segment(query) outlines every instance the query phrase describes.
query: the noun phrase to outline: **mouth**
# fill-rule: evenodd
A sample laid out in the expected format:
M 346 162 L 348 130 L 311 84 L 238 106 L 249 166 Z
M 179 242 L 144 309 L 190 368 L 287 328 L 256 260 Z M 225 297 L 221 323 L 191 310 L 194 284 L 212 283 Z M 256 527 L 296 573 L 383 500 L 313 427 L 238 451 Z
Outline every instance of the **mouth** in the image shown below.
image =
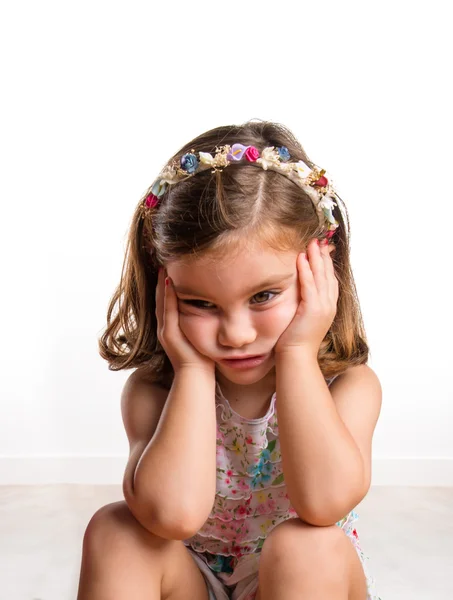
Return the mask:
M 232 368 L 240 368 L 238 369 L 247 368 L 251 368 L 260 365 L 268 356 L 268 354 L 264 354 L 262 355 L 250 355 L 246 357 L 240 357 L 233 359 L 222 359 L 220 362 Z
M 265 355 L 245 355 L 241 356 L 233 357 L 226 359 L 221 359 L 224 360 L 230 361 L 237 360 L 245 360 L 247 359 L 256 358 L 264 356 Z

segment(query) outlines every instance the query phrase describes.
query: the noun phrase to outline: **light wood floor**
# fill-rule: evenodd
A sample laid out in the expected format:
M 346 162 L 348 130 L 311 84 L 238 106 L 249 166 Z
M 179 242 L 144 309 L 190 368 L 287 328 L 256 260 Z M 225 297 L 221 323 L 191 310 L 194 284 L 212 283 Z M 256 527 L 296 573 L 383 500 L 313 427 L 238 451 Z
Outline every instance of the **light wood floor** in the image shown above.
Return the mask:
M 54 485 L 50 486 L 0 486 L 0 600 L 76 600 L 83 533 L 92 514 L 102 505 L 122 499 L 121 486 Z M 356 509 L 360 517 L 357 527 L 363 550 L 369 558 L 369 564 L 376 581 L 377 591 L 383 600 L 451 600 L 453 596 L 453 488 L 389 487 L 372 487 L 367 496 Z

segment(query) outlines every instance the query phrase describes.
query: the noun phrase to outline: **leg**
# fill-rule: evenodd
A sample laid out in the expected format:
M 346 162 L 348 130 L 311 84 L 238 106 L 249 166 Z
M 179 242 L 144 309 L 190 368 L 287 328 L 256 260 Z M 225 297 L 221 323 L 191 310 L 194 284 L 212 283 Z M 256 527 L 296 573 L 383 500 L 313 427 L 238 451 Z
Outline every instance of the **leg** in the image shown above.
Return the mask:
M 260 560 L 258 589 L 254 600 L 269 600 L 277 598 L 285 598 L 285 600 L 326 600 L 366 600 L 367 594 L 365 574 L 356 550 L 342 529 L 336 525 L 328 527 L 317 527 L 307 524 L 299 519 L 290 519 L 274 528 L 264 543 Z
M 208 590 L 205 580 L 197 565 L 181 540 L 167 540 L 154 535 L 147 530 L 135 519 L 126 503 L 122 501 L 104 506 L 96 512 L 88 524 L 83 541 L 82 562 L 77 600 L 191 600 L 195 599 L 208 600 Z

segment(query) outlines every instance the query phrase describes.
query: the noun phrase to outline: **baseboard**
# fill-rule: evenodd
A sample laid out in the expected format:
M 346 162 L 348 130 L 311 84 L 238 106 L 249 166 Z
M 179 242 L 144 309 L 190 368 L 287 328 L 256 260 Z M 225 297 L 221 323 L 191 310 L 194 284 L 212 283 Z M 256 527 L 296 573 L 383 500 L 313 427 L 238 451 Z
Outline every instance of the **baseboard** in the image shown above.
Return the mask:
M 126 456 L 59 456 L 0 456 L 0 485 L 40 485 L 64 483 L 102 485 L 121 484 L 127 460 Z M 432 486 L 453 487 L 453 458 L 415 458 L 374 458 L 372 466 L 372 486 Z

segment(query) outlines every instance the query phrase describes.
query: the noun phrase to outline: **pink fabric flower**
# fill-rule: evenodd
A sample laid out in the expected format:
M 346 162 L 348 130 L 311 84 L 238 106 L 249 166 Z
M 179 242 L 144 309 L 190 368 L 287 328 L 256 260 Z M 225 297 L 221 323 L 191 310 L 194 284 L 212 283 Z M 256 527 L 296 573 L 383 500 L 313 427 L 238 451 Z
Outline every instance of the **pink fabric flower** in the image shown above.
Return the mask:
M 250 162 L 255 162 L 259 157 L 259 152 L 257 148 L 253 146 L 249 146 L 245 152 L 244 155 L 246 159 Z
M 240 490 L 247 491 L 249 491 L 250 490 L 250 486 L 242 479 L 238 479 L 237 486 Z
M 152 208 L 156 206 L 159 202 L 159 198 L 152 193 L 150 193 L 147 197 L 145 201 L 145 203 L 148 208 Z
M 267 508 L 268 508 L 266 504 L 259 504 L 256 510 L 257 513 L 263 515 L 268 513 Z
M 318 180 L 314 182 L 315 187 L 316 186 L 323 187 L 327 186 L 328 182 L 327 178 L 325 176 L 321 176 Z
M 268 507 L 270 512 L 272 512 L 276 510 L 277 506 L 277 504 L 275 500 L 271 498 L 267 501 L 267 505 Z

